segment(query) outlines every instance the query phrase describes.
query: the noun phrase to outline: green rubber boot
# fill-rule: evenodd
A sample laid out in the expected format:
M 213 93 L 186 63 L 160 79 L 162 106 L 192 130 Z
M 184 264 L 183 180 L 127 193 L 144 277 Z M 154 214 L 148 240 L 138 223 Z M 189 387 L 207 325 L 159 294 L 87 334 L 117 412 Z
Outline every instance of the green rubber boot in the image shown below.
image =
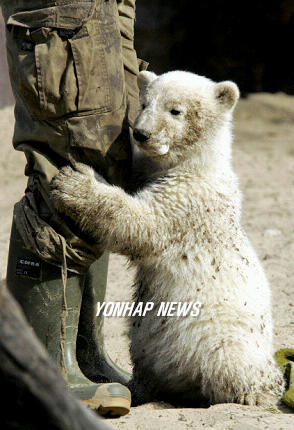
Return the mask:
M 103 315 L 96 316 L 97 308 L 97 302 L 103 302 L 105 298 L 107 273 L 108 263 L 108 253 L 104 253 L 97 263 L 91 265 L 85 279 L 81 310 L 77 343 L 77 358 L 82 371 L 91 380 L 97 382 L 119 382 L 125 385 L 130 381 L 131 375 L 117 366 L 108 355 L 105 349 L 103 331 L 104 319 Z
M 275 355 L 275 359 L 277 364 L 280 368 L 282 372 L 287 385 L 286 386 L 286 390 L 282 399 L 285 404 L 290 407 L 294 409 L 294 349 L 287 348 L 276 351 Z
M 37 335 L 46 347 L 51 357 L 60 369 L 68 388 L 72 392 L 90 408 L 105 416 L 122 416 L 130 411 L 131 396 L 129 390 L 118 382 L 126 382 L 129 376 L 116 366 L 110 359 L 104 350 L 103 341 L 103 319 L 95 321 L 95 300 L 104 299 L 107 270 L 108 254 L 104 255 L 91 266 L 88 274 L 84 276 L 75 275 L 69 272 L 65 286 L 62 280 L 60 269 L 41 260 L 34 254 L 23 247 L 23 243 L 13 222 L 10 243 L 7 274 L 7 286 L 22 307 L 29 323 L 34 329 Z M 117 381 L 114 383 L 93 383 L 82 372 L 78 363 L 76 350 L 79 322 L 82 328 L 83 352 L 81 356 L 84 361 L 92 359 L 97 361 L 89 366 L 88 373 L 94 375 L 97 381 Z M 82 299 L 86 301 L 81 314 L 86 316 L 88 310 L 87 321 L 82 323 L 80 318 Z M 93 285 L 95 281 L 95 290 Z

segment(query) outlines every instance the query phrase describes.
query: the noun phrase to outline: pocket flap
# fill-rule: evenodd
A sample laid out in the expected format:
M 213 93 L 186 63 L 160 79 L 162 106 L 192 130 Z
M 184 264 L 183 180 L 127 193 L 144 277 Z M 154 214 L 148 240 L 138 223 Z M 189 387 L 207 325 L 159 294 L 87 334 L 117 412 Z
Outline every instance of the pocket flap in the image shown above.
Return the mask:
M 90 0 L 85 2 L 76 2 L 76 4 L 49 7 L 35 10 L 18 12 L 10 16 L 7 21 L 7 25 L 15 25 L 27 28 L 45 27 L 49 27 L 69 29 L 74 29 L 83 25 L 92 15 L 94 8 L 94 0 Z

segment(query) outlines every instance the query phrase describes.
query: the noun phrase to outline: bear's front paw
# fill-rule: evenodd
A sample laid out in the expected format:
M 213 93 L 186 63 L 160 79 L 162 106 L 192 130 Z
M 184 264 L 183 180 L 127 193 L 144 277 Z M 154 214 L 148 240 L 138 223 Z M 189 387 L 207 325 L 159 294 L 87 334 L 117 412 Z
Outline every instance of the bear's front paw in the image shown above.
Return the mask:
M 94 179 L 94 173 L 92 169 L 87 166 L 79 164 L 75 170 L 69 166 L 66 166 L 60 169 L 59 173 L 54 177 L 50 185 L 51 188 L 50 197 L 58 211 L 65 213 L 71 216 L 76 216 L 80 212 L 84 210 L 87 204 L 87 196 L 91 193 L 92 183 Z

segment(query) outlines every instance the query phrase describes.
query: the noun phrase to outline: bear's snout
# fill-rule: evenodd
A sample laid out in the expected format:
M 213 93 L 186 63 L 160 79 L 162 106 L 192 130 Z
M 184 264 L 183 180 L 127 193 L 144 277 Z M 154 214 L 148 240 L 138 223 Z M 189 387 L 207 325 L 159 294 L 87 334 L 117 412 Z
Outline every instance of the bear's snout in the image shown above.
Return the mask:
M 134 139 L 140 142 L 145 142 L 150 138 L 151 134 L 151 133 L 143 129 L 141 129 L 135 128 L 133 131 L 133 135 Z

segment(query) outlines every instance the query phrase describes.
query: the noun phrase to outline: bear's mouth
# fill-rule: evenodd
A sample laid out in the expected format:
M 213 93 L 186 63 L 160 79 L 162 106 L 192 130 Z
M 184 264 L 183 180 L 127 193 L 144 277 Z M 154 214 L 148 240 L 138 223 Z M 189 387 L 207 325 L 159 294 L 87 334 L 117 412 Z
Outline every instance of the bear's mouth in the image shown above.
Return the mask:
M 136 141 L 135 142 L 136 144 L 141 151 L 145 153 L 149 156 L 153 158 L 163 157 L 167 155 L 169 153 L 169 149 L 170 149 L 168 144 L 163 144 L 153 145 L 149 142 L 144 142 L 144 143 Z

